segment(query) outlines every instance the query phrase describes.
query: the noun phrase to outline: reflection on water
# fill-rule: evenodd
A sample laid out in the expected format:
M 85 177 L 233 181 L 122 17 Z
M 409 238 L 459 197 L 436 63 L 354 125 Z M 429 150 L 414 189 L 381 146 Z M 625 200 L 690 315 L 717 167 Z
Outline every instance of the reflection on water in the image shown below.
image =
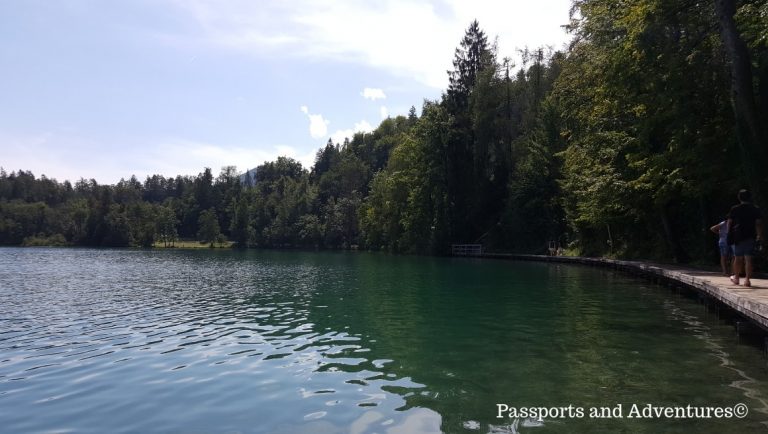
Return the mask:
M 367 254 L 260 252 L 23 249 L 0 249 L 0 425 L 7 431 L 143 432 L 398 433 L 478 432 L 720 432 L 760 430 L 768 416 L 765 363 L 756 348 L 737 344 L 730 329 L 694 303 L 658 288 L 604 271 L 575 267 L 484 261 L 397 257 Z M 516 406 L 612 406 L 619 403 L 730 406 L 741 401 L 751 407 L 747 419 L 721 420 L 554 419 L 548 420 L 495 418 L 497 402 Z

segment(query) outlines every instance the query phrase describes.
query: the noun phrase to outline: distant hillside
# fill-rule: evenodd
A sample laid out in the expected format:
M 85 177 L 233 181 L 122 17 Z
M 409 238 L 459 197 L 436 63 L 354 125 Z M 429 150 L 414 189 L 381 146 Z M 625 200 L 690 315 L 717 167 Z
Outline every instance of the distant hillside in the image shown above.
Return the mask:
M 255 183 L 257 170 L 258 169 L 254 168 L 249 170 L 248 170 L 239 177 L 240 183 L 247 186 L 251 186 Z

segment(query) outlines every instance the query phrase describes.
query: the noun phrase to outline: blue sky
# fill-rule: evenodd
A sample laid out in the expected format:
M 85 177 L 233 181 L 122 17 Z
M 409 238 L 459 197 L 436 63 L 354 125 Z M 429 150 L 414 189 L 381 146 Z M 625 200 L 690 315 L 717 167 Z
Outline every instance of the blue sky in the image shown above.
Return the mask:
M 236 165 L 241 172 L 282 155 L 293 157 L 310 167 L 316 151 L 331 137 L 337 142 L 357 131 L 370 131 L 387 116 L 405 115 L 412 104 L 419 109 L 424 99 L 437 99 L 445 88 L 454 50 L 471 20 L 476 19 L 491 39 L 498 37 L 499 56 L 517 58 L 517 49 L 545 45 L 560 49 L 570 39 L 560 26 L 568 21 L 569 0 L 512 1 L 458 0 L 429 1 L 385 0 L 374 1 L 164 0 L 5 0 L 0 3 L 0 164 L 8 172 L 21 169 L 61 181 L 94 178 L 101 183 L 112 183 L 135 174 L 141 180 L 148 175 L 194 175 L 210 166 L 216 174 L 223 165 Z

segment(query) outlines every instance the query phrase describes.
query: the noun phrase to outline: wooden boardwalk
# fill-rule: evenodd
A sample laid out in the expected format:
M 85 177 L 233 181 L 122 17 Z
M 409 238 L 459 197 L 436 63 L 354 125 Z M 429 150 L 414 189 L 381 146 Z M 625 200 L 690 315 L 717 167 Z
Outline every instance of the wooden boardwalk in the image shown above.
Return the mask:
M 635 261 L 624 261 L 600 258 L 570 257 L 560 256 L 526 255 L 484 253 L 481 257 L 501 259 L 539 261 L 579 264 L 604 267 L 617 269 L 648 278 L 686 286 L 718 301 L 729 307 L 768 331 L 768 279 L 751 279 L 752 287 L 737 286 L 731 283 L 728 277 L 722 275 L 718 272 L 712 272 L 674 266 Z

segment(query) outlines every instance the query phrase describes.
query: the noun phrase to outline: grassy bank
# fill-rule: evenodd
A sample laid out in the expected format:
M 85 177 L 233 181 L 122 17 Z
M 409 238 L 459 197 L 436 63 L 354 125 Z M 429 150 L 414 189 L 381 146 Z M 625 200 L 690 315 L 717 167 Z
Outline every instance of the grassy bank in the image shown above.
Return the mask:
M 166 247 L 163 242 L 155 242 L 153 245 L 154 248 L 160 248 L 195 249 L 204 249 L 211 248 L 211 243 L 202 243 L 198 241 L 183 240 L 179 240 L 170 245 Z M 214 243 L 212 248 L 230 248 L 233 246 L 233 242 L 228 241 L 221 243 Z

